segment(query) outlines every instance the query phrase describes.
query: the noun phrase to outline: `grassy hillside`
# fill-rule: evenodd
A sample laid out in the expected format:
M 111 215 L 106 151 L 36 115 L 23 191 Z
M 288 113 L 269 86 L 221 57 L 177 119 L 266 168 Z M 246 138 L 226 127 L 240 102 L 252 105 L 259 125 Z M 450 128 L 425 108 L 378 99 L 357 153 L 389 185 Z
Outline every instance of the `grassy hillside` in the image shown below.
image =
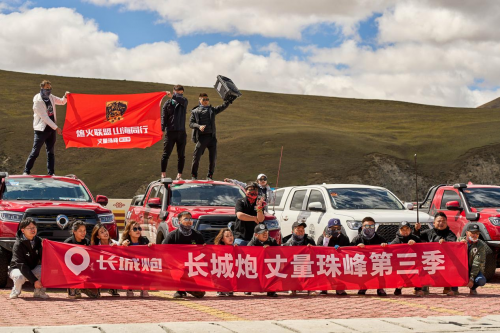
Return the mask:
M 477 107 L 479 108 L 500 108 L 500 97 L 491 101 L 480 106 Z
M 281 146 L 285 146 L 279 183 L 280 187 L 290 185 L 323 182 L 361 182 L 391 187 L 399 195 L 409 195 L 405 191 L 411 185 L 413 155 L 417 152 L 424 183 L 463 181 L 474 180 L 474 163 L 468 166 L 472 173 L 467 175 L 468 179 L 459 179 L 465 162 L 474 161 L 477 154 L 489 153 L 494 158 L 500 151 L 500 116 L 497 109 L 483 109 L 449 108 L 390 101 L 291 95 L 243 91 L 243 96 L 217 117 L 219 151 L 215 179 L 228 177 L 246 181 L 253 180 L 258 173 L 265 172 L 275 186 Z M 171 90 L 172 85 L 153 83 L 61 77 L 0 71 L 0 167 L 12 174 L 21 173 L 33 142 L 32 113 L 32 98 L 39 90 L 39 83 L 43 78 L 52 81 L 54 94 L 61 97 L 66 90 L 77 93 L 98 94 L 123 94 Z M 72 173 L 84 180 L 94 194 L 102 194 L 112 197 L 130 197 L 145 183 L 159 177 L 162 141 L 148 149 L 120 150 L 65 148 L 62 137 L 58 137 L 56 152 L 56 173 L 60 175 Z M 185 87 L 190 106 L 196 105 L 198 92 L 208 92 L 214 105 L 222 102 L 214 88 Z M 45 153 L 43 149 L 32 173 L 46 174 Z M 186 167 L 183 175 L 189 176 L 194 143 L 189 142 L 186 149 Z M 173 177 L 176 173 L 176 155 L 175 149 L 166 173 Z M 206 152 L 200 167 L 199 177 L 206 175 L 209 156 Z M 65 107 L 57 107 L 58 122 L 61 127 L 65 118 Z M 396 176 L 395 167 L 400 174 Z

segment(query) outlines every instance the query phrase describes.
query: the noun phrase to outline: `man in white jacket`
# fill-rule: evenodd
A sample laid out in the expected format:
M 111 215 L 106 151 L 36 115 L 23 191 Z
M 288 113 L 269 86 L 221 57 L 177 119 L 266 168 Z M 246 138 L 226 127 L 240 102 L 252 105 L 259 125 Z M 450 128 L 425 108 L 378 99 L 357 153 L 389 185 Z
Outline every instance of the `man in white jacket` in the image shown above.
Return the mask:
M 45 144 L 47 153 L 47 167 L 49 175 L 54 175 L 55 171 L 55 153 L 56 133 L 62 136 L 62 130 L 57 126 L 56 109 L 56 105 L 65 105 L 67 101 L 65 96 L 70 92 L 66 92 L 62 99 L 51 94 L 52 87 L 50 82 L 46 80 L 43 80 L 40 85 L 41 89 L 39 93 L 34 96 L 33 100 L 34 122 L 33 120 L 34 136 L 34 142 L 32 150 L 27 160 L 24 171 L 24 174 L 29 175 L 31 171 L 43 145 Z

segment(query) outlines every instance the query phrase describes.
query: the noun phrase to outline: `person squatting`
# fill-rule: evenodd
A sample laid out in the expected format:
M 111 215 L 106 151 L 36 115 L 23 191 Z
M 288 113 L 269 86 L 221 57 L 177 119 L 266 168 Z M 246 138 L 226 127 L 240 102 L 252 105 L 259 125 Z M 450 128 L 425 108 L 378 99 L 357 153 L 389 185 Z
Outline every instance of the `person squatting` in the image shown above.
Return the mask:
M 346 246 L 356 246 L 361 248 L 375 244 L 385 247 L 391 244 L 405 244 L 411 246 L 417 243 L 434 242 L 462 242 L 467 244 L 469 277 L 468 287 L 470 295 L 476 295 L 478 287 L 487 284 L 484 274 L 486 257 L 490 248 L 479 238 L 480 232 L 478 224 L 472 224 L 468 226 L 465 237 L 458 238 L 451 236 L 445 213 L 439 212 L 434 217 L 434 228 L 420 233 L 421 226 L 417 224 L 413 234 L 408 222 L 402 221 L 394 240 L 388 242 L 375 231 L 375 220 L 371 217 L 365 217 L 358 235 L 351 241 L 345 236 L 339 219 L 330 219 L 323 233 L 316 244 L 312 238 L 305 233 L 306 223 L 301 221 L 293 223 L 290 235 L 284 238 L 283 246 L 322 246 L 337 249 Z M 25 282 L 29 281 L 34 287 L 33 297 L 45 299 L 50 298 L 40 280 L 42 268 L 42 240 L 37 234 L 37 222 L 30 218 L 25 218 L 19 223 L 16 240 L 13 247 L 13 254 L 9 269 L 9 276 L 13 281 L 10 299 L 18 298 Z M 246 198 L 236 203 L 239 224 L 235 226 L 236 234 L 229 228 L 223 228 L 215 238 L 214 245 L 237 246 L 280 246 L 270 235 L 262 216 L 264 201 L 257 201 L 257 184 L 251 184 L 246 187 Z M 83 246 L 94 245 L 127 246 L 152 245 L 147 238 L 141 235 L 142 229 L 139 223 L 132 221 L 128 223 L 118 243 L 110 238 L 105 226 L 99 223 L 93 227 L 90 240 L 86 238 L 86 224 L 82 221 L 77 220 L 71 222 L 70 237 L 64 242 Z M 193 220 L 190 212 L 184 211 L 178 214 L 179 228 L 169 234 L 162 244 L 177 244 L 206 245 L 201 233 L 193 228 Z M 101 289 L 68 289 L 68 298 L 79 298 L 83 292 L 90 298 L 97 298 L 101 296 Z M 205 297 L 205 291 L 190 291 L 180 290 L 175 292 L 174 298 L 184 298 L 189 294 L 197 298 Z M 414 295 L 420 297 L 429 293 L 428 288 L 415 288 Z M 449 296 L 458 295 L 458 287 L 444 288 L 444 292 Z M 233 296 L 234 292 L 216 292 L 219 297 Z M 117 289 L 111 289 L 107 291 L 112 296 L 120 296 Z M 337 296 L 347 296 L 346 290 L 335 290 Z M 377 295 L 382 297 L 387 295 L 384 289 L 377 289 Z M 255 214 L 248 214 L 251 210 L 246 210 L 245 206 L 256 207 Z M 134 290 L 127 290 L 126 297 L 134 297 Z M 149 297 L 147 290 L 141 290 L 140 297 Z M 267 292 L 267 297 L 278 297 L 277 292 Z M 403 287 L 395 289 L 394 295 L 399 296 Z M 308 296 L 317 295 L 317 291 L 307 291 Z M 367 290 L 359 290 L 357 295 L 365 295 Z M 297 296 L 297 291 L 291 290 L 289 296 Z M 328 291 L 322 290 L 319 295 L 326 295 Z M 245 295 L 253 294 L 245 291 Z

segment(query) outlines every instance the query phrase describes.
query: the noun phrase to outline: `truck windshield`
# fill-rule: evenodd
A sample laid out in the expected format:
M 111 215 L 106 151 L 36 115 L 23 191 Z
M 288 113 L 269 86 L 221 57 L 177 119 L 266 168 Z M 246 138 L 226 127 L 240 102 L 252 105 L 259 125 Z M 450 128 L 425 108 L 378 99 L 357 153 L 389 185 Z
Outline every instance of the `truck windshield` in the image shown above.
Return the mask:
M 227 185 L 205 184 L 176 184 L 171 187 L 172 192 L 171 205 L 176 206 L 227 206 L 234 207 L 237 200 L 246 196 L 245 195 L 242 189 L 236 186 Z
M 488 208 L 492 207 L 493 208 L 500 207 L 500 188 L 465 188 L 464 192 L 471 207 L 478 208 Z
M 405 210 L 404 206 L 399 201 L 396 197 L 387 191 L 382 189 L 370 188 L 337 188 L 333 189 L 328 189 L 332 203 L 332 206 L 336 209 L 374 209 L 397 210 Z
M 92 202 L 91 197 L 82 184 L 75 182 L 71 182 L 49 178 L 7 178 L 5 183 L 6 187 L 3 197 L 4 200 L 40 200 L 63 201 L 69 201 Z

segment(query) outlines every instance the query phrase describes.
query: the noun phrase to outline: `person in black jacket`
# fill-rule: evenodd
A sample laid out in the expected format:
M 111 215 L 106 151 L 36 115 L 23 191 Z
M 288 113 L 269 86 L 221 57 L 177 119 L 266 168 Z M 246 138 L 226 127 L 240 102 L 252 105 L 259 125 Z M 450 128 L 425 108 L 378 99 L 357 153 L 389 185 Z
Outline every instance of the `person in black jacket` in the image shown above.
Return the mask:
M 177 152 L 178 158 L 177 171 L 178 171 L 176 179 L 181 180 L 185 162 L 185 149 L 187 136 L 185 126 L 186 116 L 186 112 L 188 104 L 188 100 L 183 96 L 184 90 L 183 85 L 174 85 L 173 90 L 174 94 L 172 95 L 167 90 L 167 96 L 170 97 L 163 106 L 161 117 L 161 127 L 163 132 L 166 132 L 164 139 L 164 145 L 161 163 L 161 177 L 165 178 L 169 158 L 175 145 L 177 146 Z
M 179 226 L 175 231 L 170 232 L 162 243 L 163 244 L 174 244 L 197 245 L 205 245 L 205 241 L 202 235 L 199 231 L 192 229 L 193 221 L 191 213 L 187 211 L 183 211 L 177 215 Z M 201 291 L 175 291 L 173 298 L 179 298 L 186 297 L 188 293 L 192 295 L 197 298 L 201 298 L 205 296 L 205 292 Z
M 421 241 L 419 237 L 413 234 L 410 225 L 407 221 L 402 221 L 398 232 L 397 233 L 395 239 L 389 244 L 404 244 L 413 245 L 416 243 L 420 243 Z M 415 295 L 419 297 L 425 296 L 421 288 L 415 287 Z M 402 294 L 402 288 L 395 288 L 394 295 L 398 296 Z
M 381 236 L 376 233 L 375 226 L 375 220 L 370 217 L 365 217 L 362 221 L 362 229 L 360 233 L 351 241 L 351 245 L 356 246 L 363 248 L 367 245 L 380 245 L 383 247 L 387 246 L 386 240 Z M 387 296 L 387 295 L 384 289 L 377 289 L 377 295 L 380 296 Z M 360 295 L 365 295 L 367 290 L 359 290 L 358 293 Z
M 217 154 L 217 144 L 215 119 L 217 115 L 226 109 L 233 101 L 226 101 L 221 105 L 213 108 L 210 104 L 208 95 L 202 92 L 199 96 L 199 100 L 200 104 L 191 111 L 190 122 L 189 127 L 193 129 L 192 136 L 192 140 L 196 145 L 193 154 L 193 158 L 191 172 L 193 181 L 198 178 L 198 171 L 200 159 L 207 147 L 209 151 L 209 168 L 207 176 L 207 180 L 212 180 L 216 164 Z
M 236 220 L 234 226 L 234 235 L 235 239 L 234 243 L 241 246 L 245 246 L 253 237 L 255 225 L 264 222 L 265 218 L 264 213 L 265 202 L 263 198 L 258 199 L 258 185 L 254 183 L 245 186 L 245 191 L 246 197 L 237 200 L 235 206 Z
M 254 226 L 254 236 L 251 241 L 246 246 L 261 246 L 265 248 L 272 246 L 278 246 L 278 245 L 275 239 L 269 236 L 269 232 L 266 225 L 263 223 Z M 267 297 L 278 297 L 277 292 L 267 292 Z M 251 292 L 245 292 L 244 295 L 251 295 Z
M 322 235 L 318 239 L 317 244 L 318 246 L 333 247 L 337 249 L 344 246 L 350 246 L 350 242 L 348 237 L 342 233 L 342 226 L 340 220 L 336 218 L 333 218 L 328 221 L 328 225 L 326 226 L 324 231 Z M 345 296 L 348 294 L 343 290 L 336 290 L 336 294 L 340 296 Z M 327 290 L 322 290 L 319 295 L 327 295 Z
M 426 230 L 420 233 L 421 226 L 420 222 L 415 225 L 415 235 L 419 236 L 422 242 L 438 242 L 441 244 L 445 242 L 456 242 L 457 238 L 455 234 L 451 231 L 447 223 L 447 216 L 442 212 L 437 212 L 434 217 L 434 228 Z M 453 296 L 458 295 L 458 287 L 446 287 L 443 289 L 443 293 L 449 296 Z M 429 290 L 428 287 L 424 287 L 424 292 L 428 293 Z
M 41 276 L 42 244 L 42 239 L 37 236 L 37 228 L 36 223 L 32 218 L 27 218 L 22 220 L 19 224 L 15 242 L 13 246 L 12 259 L 9 268 L 9 277 L 13 280 L 14 284 L 10 296 L 11 299 L 17 298 L 21 293 L 22 286 L 27 280 L 35 286 L 34 294 L 34 298 L 41 298 L 45 299 L 50 297 L 45 293 L 45 289 L 39 280 Z

